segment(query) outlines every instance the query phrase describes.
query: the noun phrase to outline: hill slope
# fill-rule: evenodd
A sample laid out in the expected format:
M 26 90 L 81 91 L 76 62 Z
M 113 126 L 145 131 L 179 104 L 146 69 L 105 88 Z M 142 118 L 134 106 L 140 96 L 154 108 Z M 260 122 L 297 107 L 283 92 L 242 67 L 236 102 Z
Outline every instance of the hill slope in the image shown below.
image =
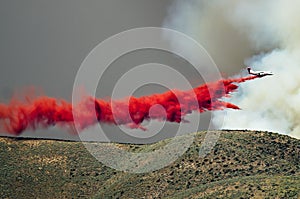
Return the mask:
M 220 138 L 210 154 L 203 158 L 199 158 L 198 151 L 206 132 L 195 133 L 195 140 L 189 149 L 178 159 L 168 166 L 159 170 L 142 174 L 132 174 L 114 170 L 97 161 L 86 149 L 82 143 L 50 140 L 39 140 L 0 138 L 0 198 L 73 198 L 84 197 L 107 198 L 169 198 L 191 198 L 242 197 L 246 198 L 250 197 L 259 198 L 271 197 L 300 198 L 300 140 L 294 139 L 287 136 L 265 132 L 231 131 L 222 131 Z M 164 142 L 160 142 L 150 145 L 117 144 L 117 146 L 134 151 L 147 151 L 159 148 Z

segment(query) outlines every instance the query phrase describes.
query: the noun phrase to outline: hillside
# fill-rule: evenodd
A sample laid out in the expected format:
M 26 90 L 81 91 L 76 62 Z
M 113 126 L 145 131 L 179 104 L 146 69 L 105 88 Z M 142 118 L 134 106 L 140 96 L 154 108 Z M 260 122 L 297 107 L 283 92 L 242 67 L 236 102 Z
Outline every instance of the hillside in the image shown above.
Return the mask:
M 0 152 L 1 156 L 0 171 L 0 198 L 76 198 L 80 197 L 109 198 L 213 198 L 221 197 L 256 198 L 276 197 L 281 198 L 300 198 L 300 140 L 294 139 L 287 136 L 266 132 L 244 131 L 222 131 L 220 138 L 210 154 L 203 158 L 198 158 L 198 150 L 204 138 L 206 132 L 195 133 L 195 140 L 189 149 L 178 159 L 168 166 L 159 170 L 142 174 L 134 174 L 118 171 L 105 166 L 99 162 L 89 153 L 81 142 L 74 142 L 50 140 L 39 140 L 4 138 L 0 138 Z M 149 145 L 115 144 L 119 147 L 139 152 L 153 150 L 162 146 L 164 141 Z

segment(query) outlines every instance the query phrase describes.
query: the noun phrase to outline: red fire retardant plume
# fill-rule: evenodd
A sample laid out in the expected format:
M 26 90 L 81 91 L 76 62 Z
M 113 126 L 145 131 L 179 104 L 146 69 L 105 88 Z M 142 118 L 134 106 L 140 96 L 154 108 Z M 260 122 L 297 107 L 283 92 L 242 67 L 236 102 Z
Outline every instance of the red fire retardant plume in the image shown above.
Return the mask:
M 140 124 L 145 120 L 156 119 L 179 123 L 183 121 L 184 116 L 195 111 L 203 112 L 208 111 L 222 110 L 226 108 L 235 109 L 239 109 L 239 107 L 233 104 L 226 102 L 220 100 L 224 97 L 229 97 L 229 94 L 238 88 L 238 84 L 250 80 L 257 78 L 256 76 L 233 79 L 224 79 L 211 83 L 205 84 L 188 91 L 173 90 L 160 94 L 155 94 L 137 98 L 132 96 L 122 100 L 108 101 L 91 97 L 84 98 L 80 103 L 73 107 L 71 103 L 61 100 L 44 96 L 23 102 L 19 100 L 12 99 L 9 104 L 0 104 L 0 120 L 1 130 L 17 136 L 27 129 L 35 129 L 38 127 L 42 127 L 46 128 L 57 124 L 66 127 L 74 125 L 74 117 L 77 125 L 81 130 L 90 126 L 94 125 L 98 122 L 119 125 L 126 125 L 132 128 L 141 128 L 145 130 Z M 161 105 L 165 110 L 154 107 L 149 116 L 149 111 L 152 106 L 157 104 Z

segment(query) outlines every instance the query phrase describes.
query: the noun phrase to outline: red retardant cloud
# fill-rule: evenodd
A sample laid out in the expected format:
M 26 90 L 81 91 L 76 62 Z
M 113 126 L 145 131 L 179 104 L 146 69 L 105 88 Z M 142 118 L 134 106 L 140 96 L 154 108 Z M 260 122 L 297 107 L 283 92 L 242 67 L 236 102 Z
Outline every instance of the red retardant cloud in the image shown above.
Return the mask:
M 46 128 L 55 125 L 70 127 L 74 125 L 74 118 L 76 118 L 76 124 L 81 130 L 96 124 L 97 122 L 118 125 L 126 125 L 132 128 L 139 128 L 147 130 L 140 125 L 145 120 L 156 119 L 179 123 L 184 121 L 184 116 L 198 110 L 199 112 L 221 110 L 228 108 L 233 109 L 239 109 L 239 107 L 233 104 L 220 100 L 224 97 L 230 97 L 229 94 L 238 89 L 238 84 L 250 80 L 257 78 L 256 76 L 233 79 L 224 79 L 214 82 L 201 85 L 191 90 L 183 91 L 174 89 L 161 94 L 155 94 L 138 98 L 131 96 L 122 100 L 115 100 L 107 101 L 90 97 L 85 98 L 78 104 L 73 107 L 72 104 L 64 100 L 60 100 L 44 96 L 23 102 L 19 100 L 12 99 L 9 104 L 0 104 L 0 120 L 1 130 L 17 136 L 27 129 L 35 129 L 38 127 L 42 127 Z M 164 109 L 151 110 L 151 116 L 148 114 L 151 107 L 156 104 L 161 105 Z

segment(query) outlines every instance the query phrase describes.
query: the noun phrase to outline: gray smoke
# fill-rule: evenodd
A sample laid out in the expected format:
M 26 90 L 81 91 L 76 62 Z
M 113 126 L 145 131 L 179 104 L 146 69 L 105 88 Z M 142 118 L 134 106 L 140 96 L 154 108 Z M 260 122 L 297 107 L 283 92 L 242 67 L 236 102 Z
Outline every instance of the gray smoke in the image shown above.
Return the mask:
M 231 75 L 237 75 L 243 67 L 242 64 L 250 65 L 253 69 L 274 71 L 275 75 L 242 84 L 238 92 L 233 95 L 230 101 L 240 106 L 242 111 L 231 111 L 215 112 L 213 122 L 217 127 L 227 129 L 249 129 L 274 131 L 286 134 L 295 137 L 300 137 L 300 107 L 298 103 L 300 100 L 300 27 L 297 20 L 300 18 L 300 1 L 296 0 L 287 1 L 279 0 L 275 2 L 270 0 L 256 0 L 250 1 L 246 0 L 210 1 L 176 1 L 170 9 L 168 18 L 165 21 L 165 26 L 173 28 L 186 33 L 190 35 L 200 42 L 206 48 L 218 65 L 221 72 Z M 224 123 L 221 119 L 223 114 L 226 114 Z M 181 48 L 185 48 L 185 46 L 179 43 Z

